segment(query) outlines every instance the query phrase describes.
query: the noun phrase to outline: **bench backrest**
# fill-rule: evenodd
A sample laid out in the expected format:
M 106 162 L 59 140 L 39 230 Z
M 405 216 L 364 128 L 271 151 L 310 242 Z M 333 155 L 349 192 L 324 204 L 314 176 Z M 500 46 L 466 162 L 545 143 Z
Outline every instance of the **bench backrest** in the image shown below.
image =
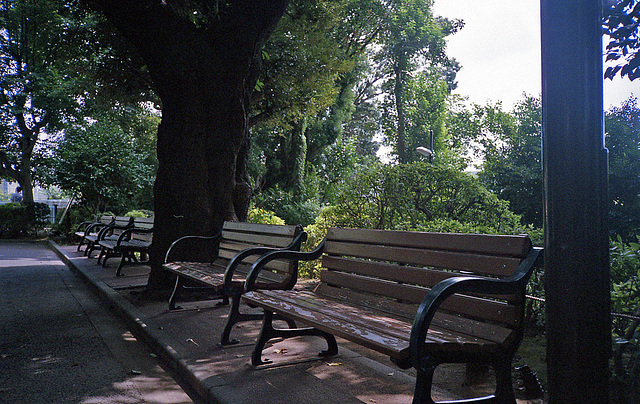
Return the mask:
M 98 223 L 105 224 L 111 224 L 111 222 L 115 220 L 115 217 L 111 215 L 101 215 L 96 222 Z
M 527 235 L 514 236 L 415 232 L 333 228 L 328 231 L 322 261 L 321 282 L 315 291 L 319 293 L 348 300 L 402 317 L 412 322 L 418 306 L 430 288 L 443 279 L 456 276 L 473 276 L 497 278 L 505 278 L 511 275 L 532 249 L 531 241 Z M 467 317 L 473 321 L 489 322 L 511 329 L 519 327 L 524 315 L 524 290 L 516 295 L 500 296 L 481 296 L 455 295 L 445 301 L 441 307 L 451 315 Z
M 101 239 L 105 236 L 119 236 L 124 230 L 133 226 L 134 219 L 132 217 L 116 216 L 114 222 L 110 225 L 106 227 L 101 230 Z
M 284 248 L 290 245 L 303 231 L 301 226 L 261 224 L 224 221 L 218 249 L 218 256 L 229 261 L 239 252 L 247 248 L 258 247 Z M 269 279 L 274 282 L 287 283 L 293 275 L 297 274 L 297 260 L 275 260 L 268 263 L 261 272 L 261 277 Z M 249 266 L 240 266 L 235 272 L 248 272 Z M 250 256 L 244 262 L 253 263 L 260 256 Z
M 145 232 L 137 232 L 134 230 L 131 233 L 131 240 L 135 240 L 143 242 L 150 243 L 153 237 L 153 233 L 149 231 L 153 229 L 154 221 L 154 217 L 148 218 L 135 218 L 133 224 L 134 229 L 145 230 Z

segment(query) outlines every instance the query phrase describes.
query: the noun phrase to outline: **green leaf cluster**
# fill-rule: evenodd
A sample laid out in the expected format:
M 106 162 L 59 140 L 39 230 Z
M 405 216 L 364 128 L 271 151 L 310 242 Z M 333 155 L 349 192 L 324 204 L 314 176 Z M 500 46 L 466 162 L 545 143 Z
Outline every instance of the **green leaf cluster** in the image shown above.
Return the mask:
M 461 172 L 455 167 L 433 165 L 423 162 L 416 162 L 392 166 L 361 167 L 345 187 L 338 199 L 340 203 L 336 205 L 336 225 L 350 227 L 384 229 L 419 230 L 432 230 L 449 226 L 447 231 L 461 230 L 484 233 L 503 233 L 522 232 L 518 216 L 509 211 L 507 202 L 499 199 L 485 188 L 474 176 Z
M 64 137 L 60 142 L 52 161 L 53 165 L 51 182 L 73 195 L 94 213 L 102 212 L 110 209 L 118 212 L 125 212 L 131 208 L 141 208 L 135 202 L 135 197 L 138 192 L 151 188 L 156 170 L 148 161 L 149 157 L 137 147 L 133 137 L 123 129 L 120 123 L 105 115 L 81 125 L 75 125 L 67 130 Z

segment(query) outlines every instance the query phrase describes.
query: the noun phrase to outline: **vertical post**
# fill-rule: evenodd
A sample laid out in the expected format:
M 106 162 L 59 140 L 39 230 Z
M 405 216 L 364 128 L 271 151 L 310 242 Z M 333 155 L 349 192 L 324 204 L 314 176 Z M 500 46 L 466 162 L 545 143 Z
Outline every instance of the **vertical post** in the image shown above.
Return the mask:
M 601 31 L 601 0 L 541 0 L 542 56 L 543 160 L 545 189 L 545 283 L 547 326 L 547 368 L 549 403 L 607 403 L 609 399 L 608 378 L 608 361 L 611 349 L 608 241 L 607 151 L 604 147 L 603 124 L 603 81 Z

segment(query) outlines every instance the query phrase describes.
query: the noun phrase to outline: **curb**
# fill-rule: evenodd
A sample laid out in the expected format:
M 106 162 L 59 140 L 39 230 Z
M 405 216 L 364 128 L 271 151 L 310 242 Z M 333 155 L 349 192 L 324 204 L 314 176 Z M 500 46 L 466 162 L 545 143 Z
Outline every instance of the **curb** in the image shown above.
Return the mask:
M 134 336 L 148 345 L 179 378 L 183 382 L 187 384 L 198 397 L 198 402 L 217 404 L 222 402 L 212 394 L 214 387 L 219 384 L 197 378 L 194 371 L 184 358 L 188 356 L 185 350 L 177 340 L 164 331 L 136 309 L 132 304 L 113 289 L 103 282 L 95 282 L 68 258 L 54 241 L 48 241 L 49 246 L 67 266 L 87 284 L 97 296 L 110 305 L 114 312 L 126 322 Z

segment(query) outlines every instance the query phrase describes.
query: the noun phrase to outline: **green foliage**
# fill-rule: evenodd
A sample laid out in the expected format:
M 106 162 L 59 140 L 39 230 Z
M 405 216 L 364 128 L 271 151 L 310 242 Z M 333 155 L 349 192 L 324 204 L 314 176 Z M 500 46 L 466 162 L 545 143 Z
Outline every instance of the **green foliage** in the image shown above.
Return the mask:
M 26 216 L 25 214 L 26 208 L 19 203 L 8 203 L 0 205 L 0 237 L 9 239 L 13 238 L 17 238 L 26 232 Z
M 609 151 L 609 196 L 612 202 L 610 209 L 610 229 L 613 234 L 621 235 L 624 240 L 635 240 L 635 235 L 640 233 L 640 109 L 637 98 L 631 97 L 619 107 L 614 107 L 605 114 L 605 144 Z
M 138 218 L 149 218 L 154 216 L 154 215 L 153 211 L 145 210 L 133 210 L 128 212 L 123 216 Z
M 610 255 L 610 268 L 612 288 L 612 311 L 619 313 L 632 314 L 636 307 L 640 307 L 640 243 L 636 242 L 626 243 L 619 236 L 611 242 Z M 624 331 L 624 324 L 627 322 L 615 317 L 613 320 L 615 335 L 622 335 Z
M 259 208 L 254 207 L 254 208 L 249 209 L 248 216 L 248 221 L 252 223 L 271 224 L 284 225 L 285 221 L 279 217 L 273 212 L 265 209 Z
M 298 192 L 282 190 L 278 185 L 258 195 L 255 199 L 255 205 L 260 208 L 272 211 L 279 217 L 283 219 L 286 224 L 295 225 L 299 224 L 303 226 L 313 223 L 320 209 L 319 205 L 316 199 L 307 195 L 303 190 L 299 189 Z
M 464 223 L 464 228 L 483 233 L 507 233 L 520 232 L 519 217 L 508 210 L 508 202 L 499 199 L 493 194 L 485 189 L 475 177 L 451 167 L 432 165 L 422 162 L 399 165 L 363 168 L 352 177 L 337 200 L 341 201 L 337 206 L 338 225 L 348 227 L 411 230 L 433 229 L 437 220 L 451 221 L 450 228 L 455 228 L 455 222 Z
M 511 210 L 521 215 L 524 222 L 538 227 L 542 227 L 542 198 L 543 200 L 541 149 L 541 103 L 539 98 L 525 95 L 516 105 L 511 113 L 502 112 L 500 105 L 481 107 L 475 106 L 472 119 L 480 130 L 480 136 L 475 138 L 483 147 L 484 162 L 479 177 L 484 184 L 501 198 L 510 201 Z
M 615 342 L 613 352 L 613 392 L 619 403 L 636 403 L 640 397 L 640 339 L 640 327 L 636 321 L 614 316 L 612 320 L 613 328 L 613 334 Z M 640 243 L 636 242 L 624 243 L 619 235 L 611 244 L 610 254 L 612 290 L 611 296 L 613 312 L 640 316 Z
M 77 125 L 66 131 L 65 136 L 60 142 L 52 162 L 53 172 L 51 183 L 72 194 L 93 213 L 111 209 L 118 211 L 126 211 L 137 193 L 152 186 L 154 170 L 146 161 L 147 157 L 137 149 L 131 136 L 125 132 L 120 124 L 105 116 L 84 125 Z
M 0 238 L 4 238 L 9 239 L 14 238 L 25 237 L 31 235 L 37 236 L 38 234 L 49 222 L 50 209 L 47 204 L 30 202 L 25 204 L 15 203 L 0 204 Z
M 640 78 L 640 1 L 636 0 L 617 0 L 614 5 L 604 12 L 603 26 L 605 34 L 609 36 L 609 42 L 606 47 L 606 62 L 614 61 L 615 65 L 607 67 L 604 77 L 612 80 L 619 72 L 621 77 L 627 76 L 631 81 Z
M 280 128 L 284 131 L 291 129 L 293 125 L 316 115 L 334 103 L 340 90 L 338 81 L 340 74 L 351 70 L 355 66 L 339 44 L 340 37 L 333 34 L 342 22 L 341 17 L 345 1 L 311 0 L 294 0 L 289 5 L 288 9 L 263 49 L 263 68 L 259 79 L 260 87 L 252 96 L 252 124 L 259 123 Z

